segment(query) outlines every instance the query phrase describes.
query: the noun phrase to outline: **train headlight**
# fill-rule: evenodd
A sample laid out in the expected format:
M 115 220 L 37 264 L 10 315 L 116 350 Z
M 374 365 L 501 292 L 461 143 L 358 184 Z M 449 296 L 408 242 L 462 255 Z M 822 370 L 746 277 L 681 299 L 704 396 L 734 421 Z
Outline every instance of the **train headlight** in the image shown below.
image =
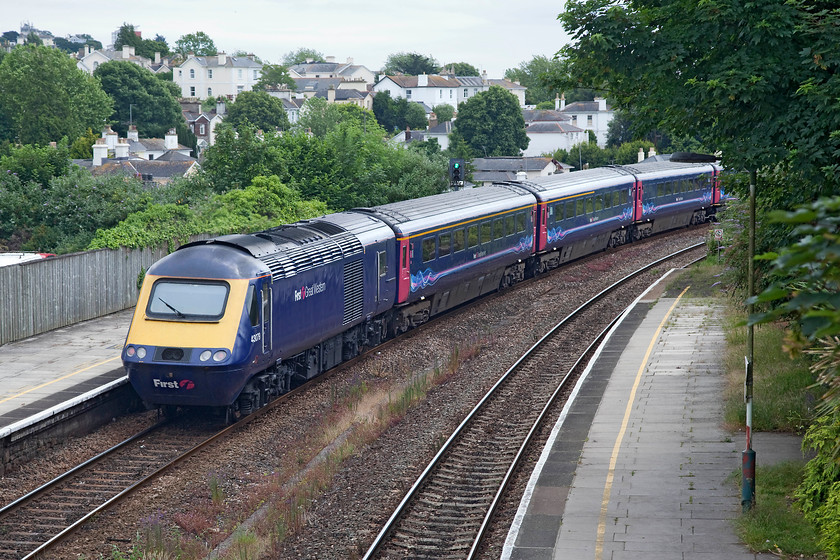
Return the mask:
M 140 360 L 145 358 L 147 353 L 145 348 L 143 347 L 138 347 L 137 350 L 137 356 Z
M 200 361 L 205 362 L 209 360 L 212 354 L 211 350 L 206 350 L 201 353 L 199 357 Z
M 130 358 L 135 356 L 136 352 L 135 348 L 132 346 L 128 346 L 126 349 L 126 356 Z
M 213 360 L 217 362 L 218 362 L 222 361 L 226 359 L 227 355 L 226 351 L 222 350 L 217 350 L 213 355 Z

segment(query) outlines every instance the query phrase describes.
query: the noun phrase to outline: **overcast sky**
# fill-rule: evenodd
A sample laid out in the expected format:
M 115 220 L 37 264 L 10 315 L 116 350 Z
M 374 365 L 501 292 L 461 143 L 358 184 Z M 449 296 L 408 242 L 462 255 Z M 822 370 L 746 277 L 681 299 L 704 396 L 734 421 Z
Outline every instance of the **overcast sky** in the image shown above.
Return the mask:
M 70 2 L 66 0 L 6 0 L 0 15 L 0 31 L 19 31 L 21 23 L 27 22 L 58 37 L 87 33 L 107 46 L 111 43 L 111 33 L 125 23 L 133 24 L 145 38 L 153 39 L 157 33 L 164 36 L 171 47 L 183 35 L 202 30 L 211 37 L 220 51 L 230 52 L 241 50 L 252 52 L 266 62 L 277 63 L 287 53 L 302 47 L 311 48 L 342 62 L 350 58 L 374 71 L 381 69 L 388 55 L 400 52 L 414 52 L 433 57 L 438 63 L 465 62 L 488 72 L 488 77 L 501 78 L 507 68 L 514 68 L 538 55 L 551 56 L 565 44 L 567 37 L 556 18 L 562 7 L 562 1 L 460 0 L 428 0 L 409 4 L 399 0 L 200 0 L 127 0 L 99 2 Z

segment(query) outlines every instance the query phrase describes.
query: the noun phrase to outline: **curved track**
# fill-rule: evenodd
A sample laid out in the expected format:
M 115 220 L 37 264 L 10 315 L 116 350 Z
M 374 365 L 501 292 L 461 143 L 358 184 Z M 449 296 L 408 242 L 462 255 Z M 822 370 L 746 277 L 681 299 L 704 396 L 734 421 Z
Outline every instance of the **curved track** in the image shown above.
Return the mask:
M 642 273 L 666 262 L 685 257 L 686 253 L 702 251 L 702 243 L 656 261 L 626 277 L 582 305 L 559 323 L 508 370 L 455 431 L 422 474 L 395 511 L 366 554 L 364 558 L 472 558 L 480 546 L 483 534 L 509 479 L 532 436 L 540 427 L 548 409 L 563 400 L 573 387 L 586 356 L 605 334 L 609 326 L 596 336 L 590 347 L 578 356 L 583 340 L 571 333 L 580 332 L 574 327 L 591 319 L 596 307 L 611 299 L 622 301 L 627 299 L 626 290 L 619 290 Z M 568 372 L 560 371 L 559 364 L 576 362 Z M 612 309 L 622 310 L 628 304 L 612 302 Z M 577 351 L 569 352 L 570 339 Z

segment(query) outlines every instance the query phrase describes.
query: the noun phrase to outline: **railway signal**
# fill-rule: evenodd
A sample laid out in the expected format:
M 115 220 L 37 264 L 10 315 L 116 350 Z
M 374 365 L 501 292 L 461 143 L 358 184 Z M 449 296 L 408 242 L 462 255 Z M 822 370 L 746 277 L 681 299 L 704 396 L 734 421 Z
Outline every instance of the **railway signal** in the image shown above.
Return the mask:
M 464 159 L 456 158 L 450 158 L 449 165 L 449 171 L 450 187 L 457 189 L 464 186 L 464 167 L 465 163 Z

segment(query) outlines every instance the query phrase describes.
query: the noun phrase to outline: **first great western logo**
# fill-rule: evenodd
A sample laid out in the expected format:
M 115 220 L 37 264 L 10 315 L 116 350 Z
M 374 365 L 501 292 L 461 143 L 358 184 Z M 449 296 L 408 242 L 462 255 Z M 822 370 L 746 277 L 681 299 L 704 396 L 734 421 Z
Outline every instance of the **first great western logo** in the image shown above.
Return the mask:
M 323 281 L 318 283 L 315 283 L 309 286 L 302 286 L 300 290 L 295 290 L 294 295 L 294 301 L 301 301 L 305 299 L 324 292 L 326 289 L 326 285 Z

